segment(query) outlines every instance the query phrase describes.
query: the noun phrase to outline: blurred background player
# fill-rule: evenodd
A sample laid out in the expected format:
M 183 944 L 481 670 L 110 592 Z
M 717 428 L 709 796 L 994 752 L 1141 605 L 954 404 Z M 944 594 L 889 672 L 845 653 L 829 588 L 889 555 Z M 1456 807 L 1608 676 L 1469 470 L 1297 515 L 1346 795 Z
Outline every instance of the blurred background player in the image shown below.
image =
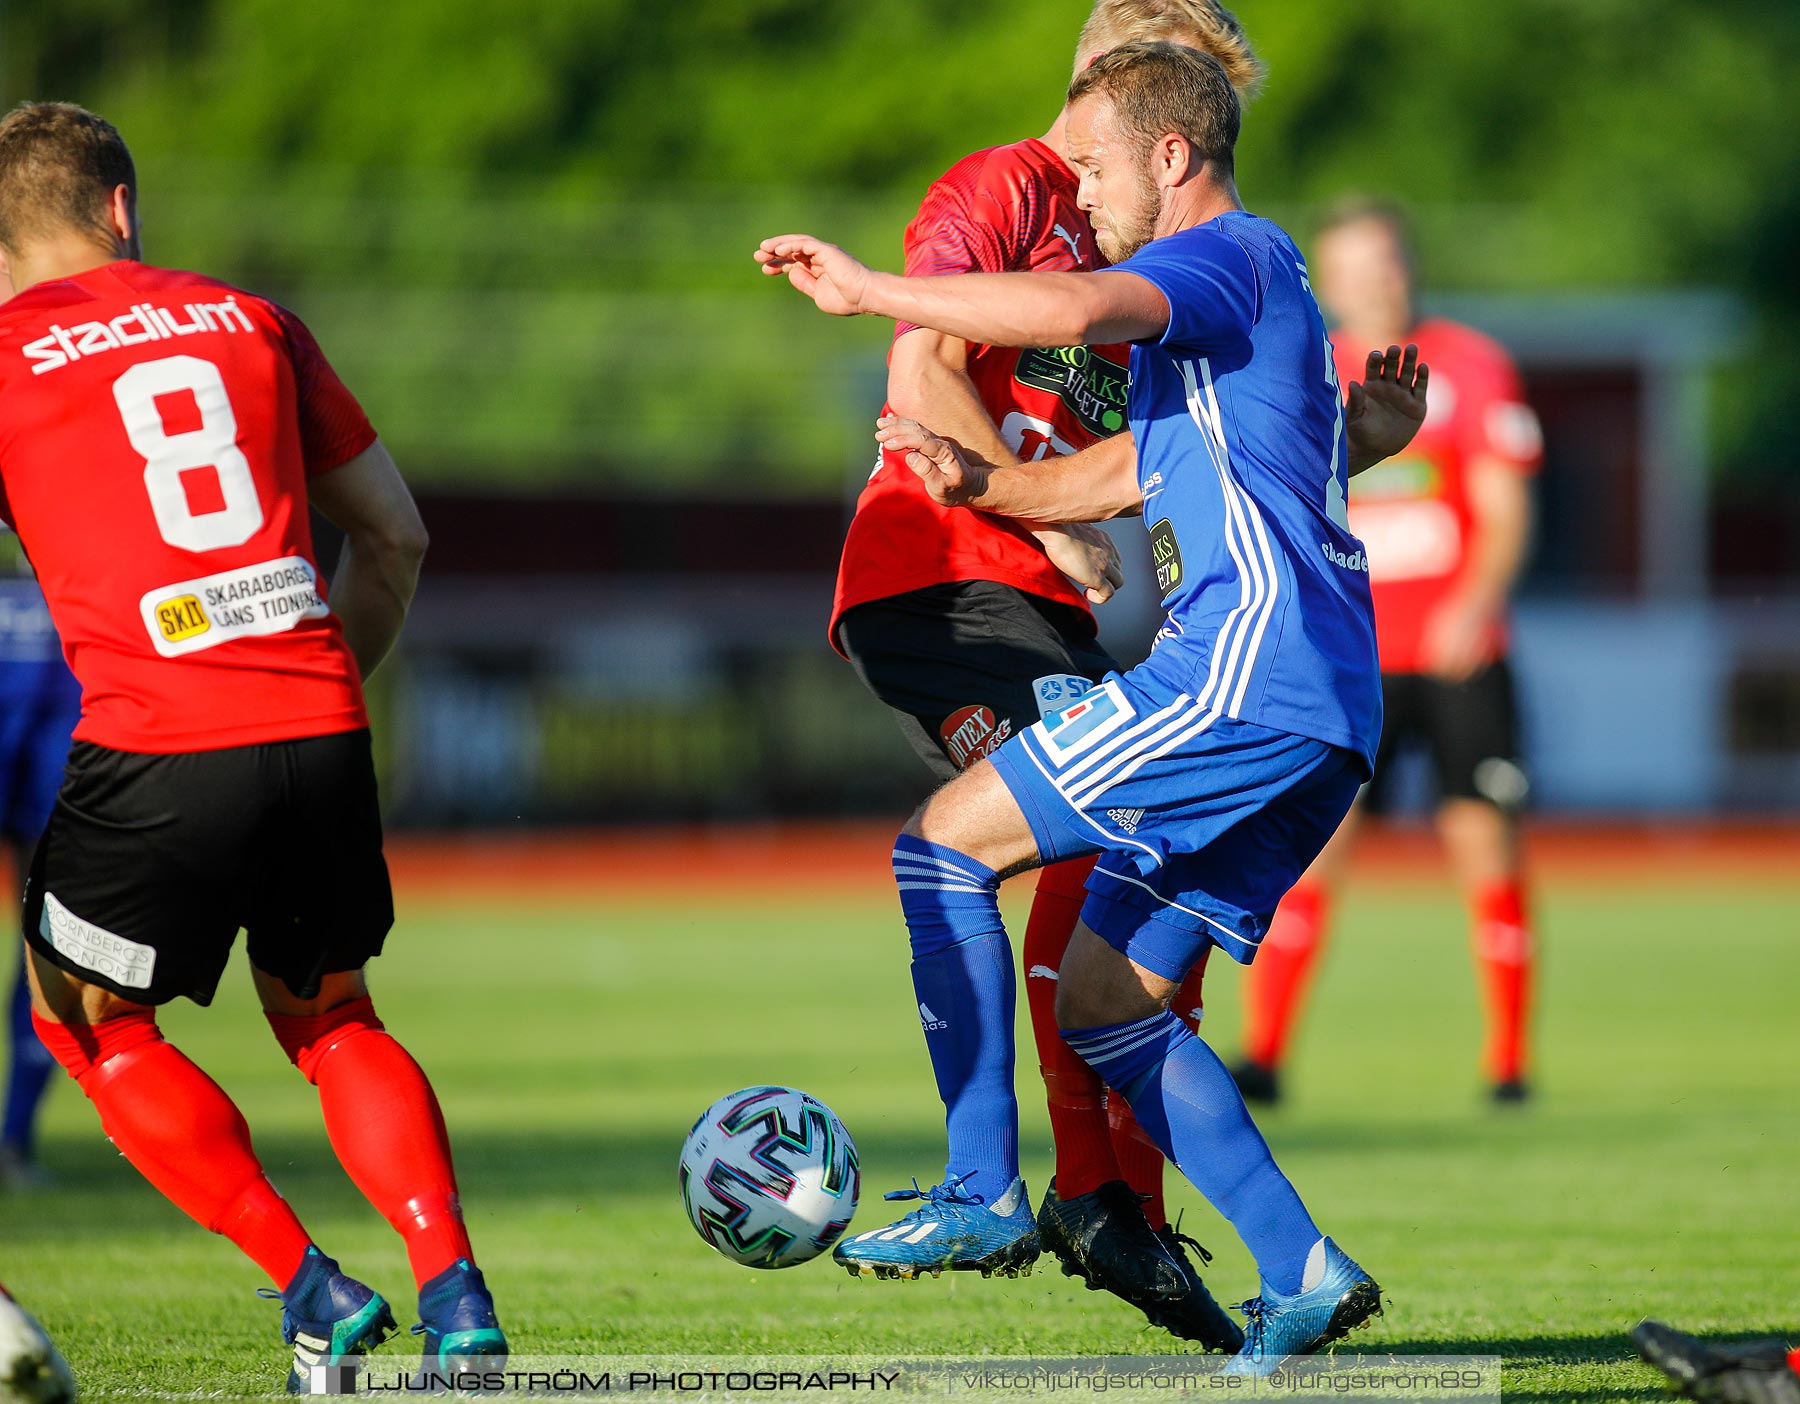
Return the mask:
M 16 1302 L 4 1286 L 0 1284 L 0 1404 L 72 1404 L 77 1390 L 67 1363 L 38 1322 Z
M 873 694 L 893 710 L 904 734 L 938 780 L 947 780 L 1118 667 L 1098 644 L 1089 601 L 1104 602 L 1120 580 L 1109 537 L 1093 526 L 1053 527 L 937 506 L 897 454 L 884 453 L 858 502 L 842 556 L 830 636 Z M 1096 1074 L 1060 1039 L 1054 1017 L 1057 971 L 1079 914 L 1092 858 L 1051 866 L 1040 875 L 1021 956 L 1055 1148 L 1055 1171 L 1038 1216 L 1038 1235 L 1071 1275 L 1116 1293 L 1179 1336 L 1235 1351 L 1243 1335 L 1207 1293 L 1164 1209 L 1162 1153 L 1138 1129 L 1124 1098 L 1108 1098 Z M 1002 465 L 1071 453 L 1124 428 L 1128 348 L 1098 347 L 1053 351 L 987 346 L 900 322 L 889 354 L 887 411 L 928 423 L 986 462 Z M 912 276 L 1105 268 L 1064 156 L 1065 109 L 1042 137 L 973 153 L 931 186 L 905 234 L 905 271 Z M 988 1204 L 1005 1201 L 1019 1179 L 1012 1037 L 1015 990 L 1011 953 L 914 946 L 912 969 L 919 1014 L 948 1117 L 948 1178 Z M 1075 72 L 1120 44 L 1169 39 L 1213 54 L 1241 95 L 1255 92 L 1263 71 L 1234 15 L 1207 0 L 1100 0 L 1078 37 Z M 1037 1243 L 964 1242 L 948 1229 L 925 1241 L 853 1240 L 838 1249 L 839 1262 L 876 1271 L 979 1267 L 1001 1251 L 1016 1269 L 1037 1256 Z M 1191 1025 L 1200 1019 L 1202 961 L 1175 1003 Z
M 1800 1404 L 1800 1350 L 1779 1339 L 1715 1345 L 1648 1318 L 1629 1333 L 1640 1355 L 1664 1374 L 1677 1394 L 1706 1404 Z
M 1383 677 L 1384 727 L 1369 799 L 1378 807 L 1397 752 L 1424 747 L 1436 778 L 1438 832 L 1470 908 L 1474 953 L 1484 993 L 1487 1024 L 1484 1070 L 1493 1100 L 1513 1103 L 1527 1096 L 1527 1038 L 1534 963 L 1534 940 L 1522 867 L 1519 821 L 1527 790 L 1508 652 L 1507 605 L 1525 557 L 1532 517 L 1530 479 L 1541 463 L 1541 434 L 1507 353 L 1485 335 L 1446 319 L 1418 317 L 1414 258 L 1404 218 L 1396 206 L 1360 200 L 1338 206 L 1319 232 L 1311 262 L 1314 284 L 1330 318 L 1340 377 L 1350 378 L 1362 361 L 1357 347 L 1415 342 L 1432 370 L 1430 415 L 1409 449 L 1354 479 L 1350 492 L 1350 526 L 1367 548 Z M 1359 824 L 1360 803 L 1299 884 L 1286 896 L 1247 980 L 1245 1055 L 1233 1070 L 1247 1098 L 1270 1103 L 1279 1097 L 1281 1069 Z
M 46 605 L 15 535 L 0 525 L 0 833 L 17 882 L 22 887 L 34 847 L 53 806 L 80 706 L 80 689 L 66 666 Z M 35 1121 L 56 1063 L 32 1027 L 30 997 L 21 943 L 8 1008 L 7 1074 L 3 1119 L 0 1123 L 0 1188 L 27 1189 L 43 1183 L 35 1152 Z M 0 294 L 10 289 L 0 280 Z
M 386 1301 L 323 1254 L 263 1172 L 242 1115 L 223 1090 L 161 1035 L 155 1009 L 180 995 L 208 1004 L 242 925 L 259 997 L 278 1042 L 319 1093 L 328 1136 L 350 1178 L 404 1239 L 419 1292 L 425 1371 L 506 1352 L 487 1288 L 471 1257 L 442 1115 L 426 1076 L 374 1013 L 362 967 L 381 950 L 393 913 L 361 682 L 394 644 L 412 597 L 426 540 L 410 495 L 364 414 L 297 317 L 262 299 L 203 277 L 139 263 L 135 166 L 116 129 L 71 104 L 24 104 L 0 120 L 0 255 L 15 295 L 0 311 L 0 511 L 26 547 L 83 689 L 83 710 L 62 789 L 29 872 L 24 918 L 38 1034 L 95 1105 L 108 1138 L 173 1204 L 240 1247 L 279 1287 L 295 1392 L 313 1365 L 365 1351 L 395 1325 Z M 313 556 L 308 503 L 345 530 L 329 607 Z

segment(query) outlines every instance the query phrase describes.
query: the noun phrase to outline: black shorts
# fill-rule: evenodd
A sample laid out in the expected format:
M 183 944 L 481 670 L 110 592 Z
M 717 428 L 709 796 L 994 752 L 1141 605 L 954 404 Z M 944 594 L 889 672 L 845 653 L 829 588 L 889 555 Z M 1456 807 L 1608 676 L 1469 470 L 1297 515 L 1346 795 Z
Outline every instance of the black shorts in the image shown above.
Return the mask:
M 1383 809 L 1396 753 L 1421 746 L 1429 756 L 1438 798 L 1483 800 L 1509 813 L 1521 809 L 1528 793 L 1528 779 L 1521 755 L 1517 709 L 1510 666 L 1504 658 L 1455 685 L 1424 674 L 1383 674 L 1384 724 L 1367 799 L 1372 809 Z
M 281 979 L 299 999 L 316 996 L 324 974 L 359 969 L 380 950 L 394 918 L 368 731 L 359 730 L 321 737 L 167 755 L 120 752 L 86 742 L 74 743 L 61 791 L 29 874 L 23 926 L 32 949 L 79 979 L 141 1004 L 159 1005 L 179 996 L 209 1004 L 241 926 L 253 965 Z
M 1118 666 L 1094 640 L 1092 620 L 1078 609 L 997 582 L 973 581 L 937 585 L 851 607 L 838 623 L 837 639 L 862 681 L 877 698 L 894 710 L 904 735 L 936 777 L 945 780 L 1083 691 L 1082 683 L 1099 681 Z

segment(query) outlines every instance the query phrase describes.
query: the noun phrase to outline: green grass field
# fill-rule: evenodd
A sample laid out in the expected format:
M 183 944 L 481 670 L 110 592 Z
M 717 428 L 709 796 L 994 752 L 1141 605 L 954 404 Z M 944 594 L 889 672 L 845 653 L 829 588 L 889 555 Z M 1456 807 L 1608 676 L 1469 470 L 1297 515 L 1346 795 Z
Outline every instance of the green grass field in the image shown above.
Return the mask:
M 1545 886 L 1541 1101 L 1520 1112 L 1494 1113 L 1477 1100 L 1475 999 L 1458 904 L 1435 880 L 1352 889 L 1292 1072 L 1291 1103 L 1264 1121 L 1272 1144 L 1321 1222 L 1381 1279 L 1391 1304 L 1356 1348 L 1504 1355 L 1508 1395 L 1583 1402 L 1653 1397 L 1657 1379 L 1631 1359 L 1622 1332 L 1647 1313 L 1705 1332 L 1752 1334 L 1800 1327 L 1800 1018 L 1800 885 L 1708 883 Z M 403 891 L 401 923 L 374 975 L 379 1009 L 435 1077 L 453 1130 L 473 1235 L 517 1350 L 538 1354 L 678 1352 L 1165 1353 L 1175 1342 L 1051 1269 L 1017 1281 L 856 1282 L 824 1261 L 777 1274 L 745 1271 L 705 1249 L 681 1213 L 673 1164 L 689 1123 L 718 1094 L 753 1081 L 792 1082 L 830 1101 L 858 1139 L 865 1172 L 861 1226 L 884 1222 L 880 1193 L 941 1169 L 941 1126 L 905 975 L 905 943 L 889 892 L 792 900 L 711 891 L 673 915 L 644 897 L 443 899 Z M 58 1336 L 91 1398 L 151 1392 L 253 1393 L 280 1387 L 285 1356 L 255 1268 L 167 1206 L 101 1138 L 92 1109 L 66 1085 L 49 1107 L 44 1156 L 58 1187 L 33 1197 L 0 1197 L 3 1275 Z M 246 1107 L 269 1170 L 324 1247 L 411 1310 L 402 1247 L 331 1160 L 311 1093 L 266 1033 L 239 964 L 213 1010 L 174 1007 L 164 1027 Z M 1231 1232 L 1184 1183 L 1185 1226 L 1218 1254 L 1208 1280 L 1228 1302 L 1252 1293 L 1250 1262 Z M 1028 1051 L 1020 1073 L 1028 1183 L 1040 1191 L 1050 1164 L 1039 1083 Z M 1222 1051 L 1235 1047 L 1237 972 L 1215 964 L 1206 1032 Z

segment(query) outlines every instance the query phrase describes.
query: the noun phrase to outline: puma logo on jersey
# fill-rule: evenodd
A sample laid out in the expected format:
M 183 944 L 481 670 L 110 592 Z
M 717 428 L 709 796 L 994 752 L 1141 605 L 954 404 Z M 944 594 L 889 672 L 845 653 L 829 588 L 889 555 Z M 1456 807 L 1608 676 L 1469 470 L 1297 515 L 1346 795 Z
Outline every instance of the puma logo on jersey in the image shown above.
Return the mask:
M 47 335 L 22 346 L 23 354 L 34 363 L 31 373 L 39 375 L 100 352 L 203 332 L 254 332 L 253 322 L 232 296 L 215 303 L 186 303 L 179 309 L 186 319 L 178 321 L 176 312 L 147 303 L 135 304 L 131 309 L 107 321 L 89 321 L 70 327 L 52 324 Z
M 1059 981 L 1059 972 L 1047 966 L 1040 964 L 1033 964 L 1027 972 L 1027 978 L 1040 978 L 1055 981 Z
M 1068 244 L 1073 257 L 1079 262 L 1082 258 L 1079 242 L 1080 234 L 1073 234 L 1060 223 L 1054 226 L 1054 234 Z

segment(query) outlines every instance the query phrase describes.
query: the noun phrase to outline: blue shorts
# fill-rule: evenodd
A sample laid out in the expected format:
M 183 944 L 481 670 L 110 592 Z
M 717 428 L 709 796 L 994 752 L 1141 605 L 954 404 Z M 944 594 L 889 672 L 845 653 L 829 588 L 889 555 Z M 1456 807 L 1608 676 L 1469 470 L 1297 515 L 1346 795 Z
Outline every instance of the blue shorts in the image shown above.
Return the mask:
M 1342 822 L 1367 772 L 1362 757 L 1342 747 L 1221 716 L 1136 671 L 1112 676 L 1077 701 L 1021 732 L 990 758 L 1029 822 L 1044 864 L 1099 851 L 1081 918 L 1097 934 L 1138 964 L 1172 981 L 1181 980 L 1210 943 L 1248 965 L 1280 900 Z
M 46 825 L 60 787 L 70 747 L 70 735 L 80 716 L 80 689 L 59 655 L 39 662 L 0 661 L 0 835 L 27 844 L 34 844 Z

